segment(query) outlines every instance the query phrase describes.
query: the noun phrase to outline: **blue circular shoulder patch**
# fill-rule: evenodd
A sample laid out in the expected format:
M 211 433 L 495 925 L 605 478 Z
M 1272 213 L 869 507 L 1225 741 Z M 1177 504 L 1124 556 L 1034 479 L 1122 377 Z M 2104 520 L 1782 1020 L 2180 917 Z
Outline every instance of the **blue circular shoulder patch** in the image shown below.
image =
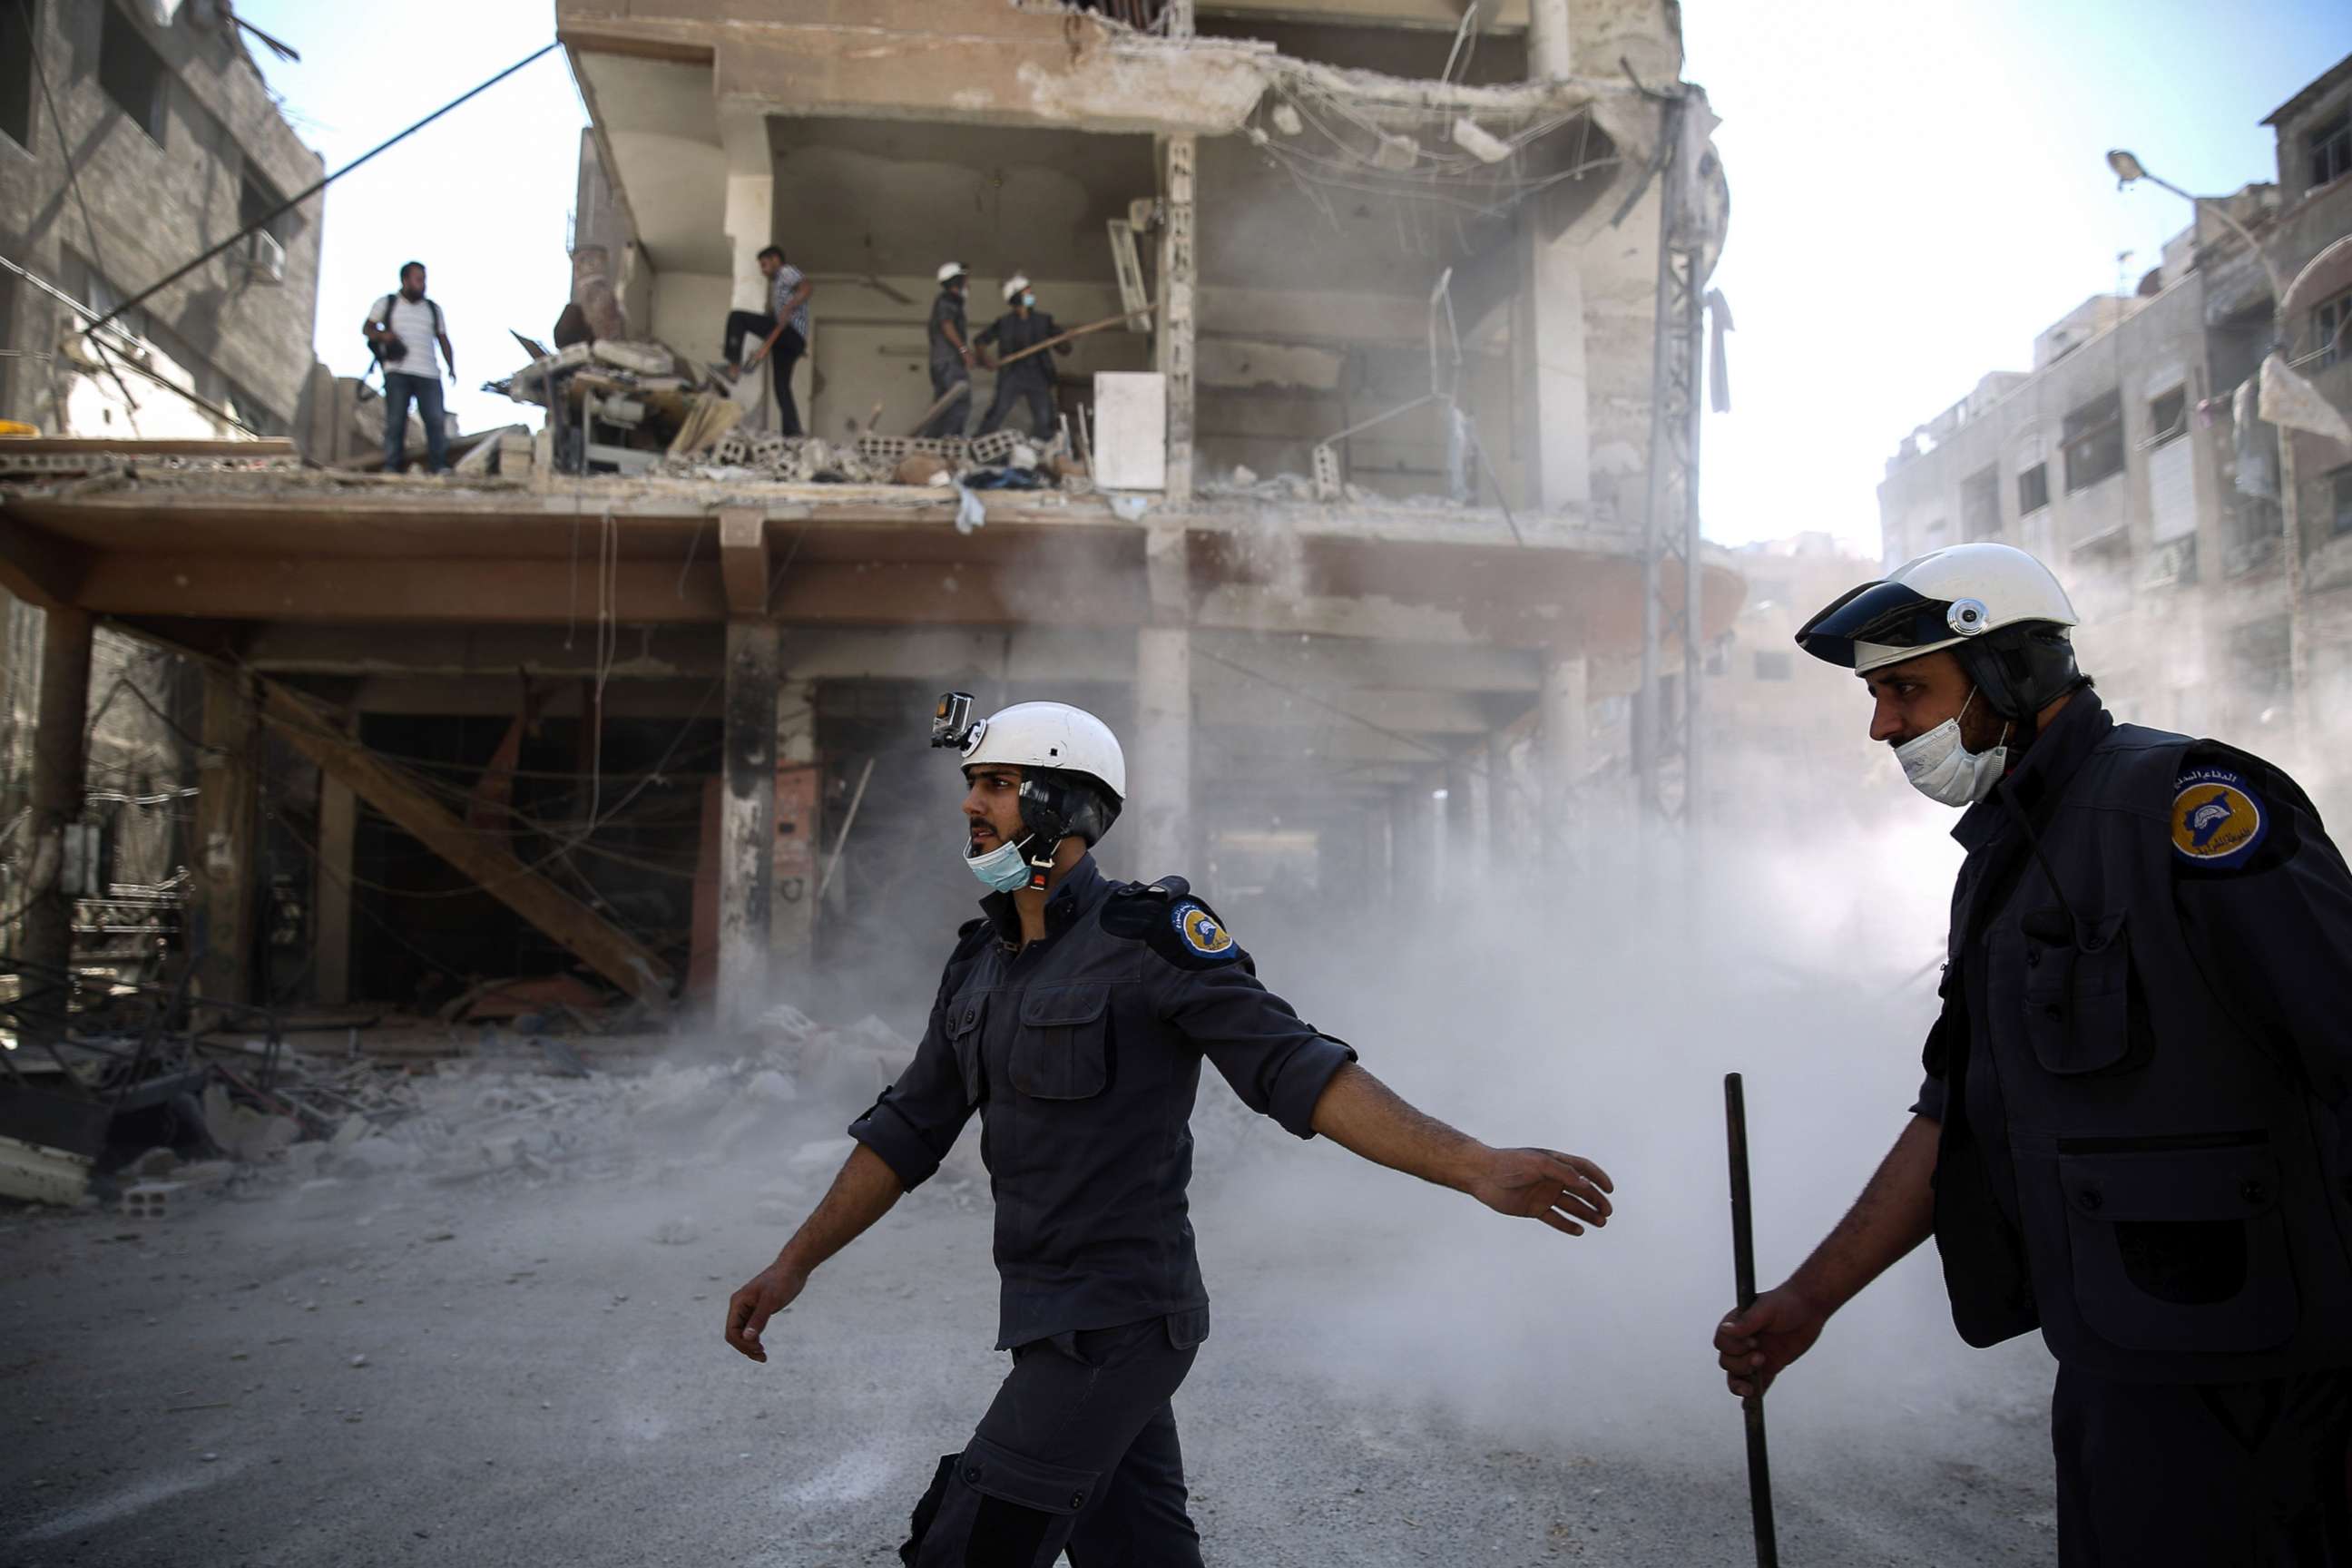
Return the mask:
M 1213 914 L 1200 903 L 1191 900 L 1180 900 L 1170 907 L 1170 920 L 1180 941 L 1188 951 L 1202 958 L 1216 959 L 1231 955 L 1235 950 L 1233 937 Z
M 2268 808 L 2240 772 L 2221 767 L 2195 767 L 2183 772 L 2179 778 L 2170 815 L 2170 835 L 2176 854 L 2188 862 L 2204 867 L 2226 868 L 2241 865 L 2252 856 L 2269 832 Z

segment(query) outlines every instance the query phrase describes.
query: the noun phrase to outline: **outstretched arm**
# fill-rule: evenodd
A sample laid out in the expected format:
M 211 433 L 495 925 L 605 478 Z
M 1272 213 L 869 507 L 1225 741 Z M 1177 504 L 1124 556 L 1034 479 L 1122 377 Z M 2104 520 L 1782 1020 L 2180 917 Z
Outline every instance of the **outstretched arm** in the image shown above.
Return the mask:
M 725 1331 L 727 1343 L 751 1359 L 763 1363 L 768 1359 L 760 1340 L 767 1321 L 798 1297 L 814 1270 L 868 1229 L 890 1209 L 905 1191 L 892 1167 L 862 1142 L 853 1150 L 825 1195 L 770 1266 L 730 1297 Z
M 1499 1213 L 1536 1218 L 1570 1236 L 1582 1235 L 1584 1224 L 1604 1226 L 1612 1211 L 1611 1178 L 1594 1163 L 1577 1156 L 1542 1148 L 1494 1149 L 1419 1110 L 1360 1066 L 1349 1061 L 1332 1075 L 1313 1109 L 1312 1129 L 1367 1160 L 1469 1194 Z
M 1759 1296 L 1748 1309 L 1725 1319 L 1716 1331 L 1715 1345 L 1731 1393 L 1743 1398 L 1760 1390 L 1816 1342 L 1829 1317 L 1932 1234 L 1934 1218 L 1933 1177 L 1941 1132 L 1938 1121 L 1916 1114 L 1846 1215 L 1784 1284 Z

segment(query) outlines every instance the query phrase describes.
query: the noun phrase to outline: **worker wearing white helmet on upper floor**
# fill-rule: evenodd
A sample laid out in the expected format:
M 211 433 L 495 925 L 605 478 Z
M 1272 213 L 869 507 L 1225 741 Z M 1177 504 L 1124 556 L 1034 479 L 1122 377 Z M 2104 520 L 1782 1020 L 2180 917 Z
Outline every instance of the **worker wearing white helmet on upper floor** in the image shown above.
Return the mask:
M 975 358 L 965 314 L 970 276 L 961 262 L 949 261 L 937 269 L 940 292 L 933 301 L 928 325 L 929 364 L 934 402 L 948 399 L 916 432 L 917 437 L 956 437 L 964 435 L 971 410 L 971 372 Z
M 1957 1327 L 1971 1344 L 1989 1345 L 2039 1327 L 2058 1364 L 2053 1425 L 2061 1564 L 2352 1564 L 2346 1489 L 2352 1413 L 2352 876 L 2302 790 L 2275 766 L 2221 743 L 2116 722 L 2075 663 L 2074 607 L 2052 573 L 2023 551 L 1974 542 L 1929 553 L 1839 599 L 1799 632 L 1805 651 L 1859 675 L 1875 703 L 1870 736 L 1890 746 L 1912 785 L 1941 805 L 1968 808 L 1954 834 L 1968 852 L 1955 890 L 1940 1006 L 1911 1120 L 1850 1214 L 1787 1282 L 1718 1325 L 1714 1344 L 1735 1394 L 1758 1391 L 1812 1344 L 1832 1313 L 1926 1237 L 1936 1237 Z
M 1022 702 L 975 724 L 970 696 L 949 693 L 934 714 L 933 744 L 958 751 L 966 781 L 961 858 L 989 892 L 953 948 L 913 1061 L 849 1131 L 857 1142 L 829 1192 L 773 1263 L 730 1300 L 726 1338 L 740 1352 L 764 1362 L 760 1332 L 826 1260 L 934 1172 L 976 1110 L 995 1205 L 994 1256 L 1001 1279 L 999 1347 L 1013 1352 L 1013 1369 L 965 1447 L 940 1463 L 900 1556 L 917 1568 L 978 1563 L 1041 1568 L 1060 1559 L 1144 1568 L 1199 1568 L 1171 1401 L 1208 1334 L 1208 1304 L 1186 1208 L 1193 1147 L 1188 1127 L 1205 1058 L 1245 1103 L 1303 1139 L 1320 1132 L 1360 1155 L 1573 1235 L 1609 1217 L 1609 1178 L 1591 1162 L 1547 1149 L 1491 1149 L 1412 1109 L 1259 982 L 1236 939 L 1181 878 L 1120 885 L 1098 871 L 1091 850 L 1118 818 L 1128 786 L 1118 742 L 1097 717 L 1062 703 Z
M 1038 309 L 1035 290 L 1029 278 L 1017 272 L 1003 284 L 1003 296 L 1008 310 L 980 334 L 978 343 L 987 356 L 985 363 L 998 369 L 995 394 L 978 433 L 985 435 L 1002 427 L 1016 401 L 1026 403 L 1034 437 L 1041 442 L 1051 439 L 1058 427 L 1054 392 L 1059 381 L 1047 352 L 1034 352 L 1063 332 L 1053 316 Z M 1066 357 L 1074 352 L 1070 342 L 1056 343 L 1049 353 Z

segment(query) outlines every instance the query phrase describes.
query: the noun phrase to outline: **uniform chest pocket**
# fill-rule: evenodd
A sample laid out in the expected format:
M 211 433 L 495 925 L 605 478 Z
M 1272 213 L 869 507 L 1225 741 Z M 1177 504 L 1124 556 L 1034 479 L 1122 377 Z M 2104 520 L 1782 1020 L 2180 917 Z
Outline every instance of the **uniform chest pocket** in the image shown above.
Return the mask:
M 1020 1003 L 1019 1031 L 1010 1052 L 1009 1077 L 1014 1090 L 1038 1100 L 1084 1100 L 1100 1093 L 1108 1084 L 1110 986 L 1097 984 L 1034 989 Z
M 982 1045 L 986 1009 L 983 995 L 974 992 L 950 1000 L 942 1019 L 961 1079 L 968 1104 L 980 1103 L 984 1079 Z
M 2124 913 L 2083 920 L 2077 931 L 2058 910 L 2029 913 L 2021 923 L 2023 977 L 2021 994 L 2025 1036 L 2041 1067 L 2062 1077 L 2095 1073 L 2128 1065 L 2135 1055 L 2130 943 Z

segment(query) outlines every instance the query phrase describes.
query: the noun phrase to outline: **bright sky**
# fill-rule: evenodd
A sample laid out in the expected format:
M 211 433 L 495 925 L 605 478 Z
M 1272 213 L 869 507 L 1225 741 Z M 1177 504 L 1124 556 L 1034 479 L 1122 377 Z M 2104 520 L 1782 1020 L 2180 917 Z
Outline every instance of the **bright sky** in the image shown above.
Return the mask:
M 1731 234 L 1716 278 L 1738 325 L 1730 343 L 1733 413 L 1710 416 L 1704 438 L 1706 531 L 1727 544 L 1825 529 L 1876 553 L 1876 483 L 1903 434 L 1962 397 L 1987 370 L 2029 367 L 2032 337 L 2090 294 L 2135 283 L 2189 217 L 2184 203 L 2150 186 L 2117 192 L 2103 154 L 2120 144 L 2173 184 L 2215 195 L 2275 175 L 2273 138 L 2260 119 L 2352 50 L 2352 10 L 2336 0 L 2278 0 L 2225 10 L 2199 0 L 1686 0 L 1687 77 L 1710 89 L 1733 195 Z M 426 261 L 460 367 L 450 405 L 469 429 L 529 412 L 474 388 L 520 363 L 508 327 L 544 339 L 568 294 L 567 240 L 583 108 L 558 51 L 329 189 L 317 351 L 340 374 L 365 369 L 359 320 L 411 257 Z M 308 0 L 238 0 L 241 14 L 302 51 L 299 66 L 255 52 L 299 131 L 334 167 L 550 40 L 551 6 L 543 1 L 412 0 L 378 16 Z
M 2352 51 L 2352 9 L 2337 0 L 2273 0 L 2225 8 L 2197 0 L 1810 0 L 1803 5 L 1685 0 L 1686 77 L 1709 89 L 1732 195 L 1729 237 L 1715 277 L 1738 327 L 1728 342 L 1733 412 L 1709 417 L 1702 439 L 1704 527 L 1708 538 L 1729 544 L 1824 529 L 1877 552 L 1876 487 L 1901 437 L 1965 395 L 1988 370 L 2030 368 L 2033 336 L 2092 294 L 2134 285 L 2190 217 L 2187 203 L 2143 183 L 2119 193 L 2104 156 L 2113 146 L 2134 150 L 2149 171 L 2200 195 L 2277 177 L 2273 136 L 2260 120 Z

